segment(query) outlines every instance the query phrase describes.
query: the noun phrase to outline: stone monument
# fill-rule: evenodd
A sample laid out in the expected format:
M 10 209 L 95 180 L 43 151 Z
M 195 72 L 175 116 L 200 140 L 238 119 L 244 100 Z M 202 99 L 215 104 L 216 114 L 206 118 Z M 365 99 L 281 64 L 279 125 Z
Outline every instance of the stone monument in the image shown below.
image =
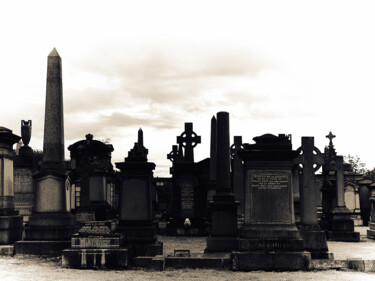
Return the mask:
M 327 192 L 323 194 L 323 207 L 324 217 L 321 219 L 326 231 L 328 240 L 335 241 L 359 242 L 360 237 L 359 232 L 354 232 L 354 223 L 352 219 L 350 210 L 346 208 L 344 190 L 344 171 L 351 169 L 344 164 L 343 157 L 337 155 L 332 142 L 332 139 L 336 137 L 331 132 L 326 136 L 330 141 L 329 145 L 326 151 L 325 162 L 323 166 L 323 173 L 324 181 L 322 191 Z M 326 191 L 330 186 L 333 186 L 335 193 L 333 194 Z M 333 177 L 333 179 L 329 179 Z
M 4 127 L 0 127 L 0 244 L 12 244 L 16 241 L 22 239 L 22 233 L 23 229 L 22 218 L 14 208 L 14 184 L 13 161 L 14 156 L 13 145 L 21 139 L 20 137 L 12 133 L 12 131 Z
M 231 160 L 232 168 L 232 174 L 233 192 L 236 200 L 240 202 L 237 210 L 238 220 L 239 227 L 243 224 L 244 218 L 245 203 L 244 200 L 245 196 L 244 191 L 245 193 L 244 186 L 243 166 L 242 159 L 238 155 L 238 151 L 243 150 L 242 140 L 242 136 L 234 136 L 234 142 L 231 148 L 231 154 L 232 162 Z
M 114 216 L 112 214 L 114 198 L 114 173 L 111 161 L 111 154 L 114 150 L 112 144 L 107 144 L 101 141 L 93 139 L 93 135 L 87 134 L 85 140 L 78 141 L 68 147 L 71 158 L 71 170 L 69 174 L 73 187 L 76 191 L 74 206 L 77 222 L 98 220 L 99 221 L 108 220 Z
M 133 246 L 134 256 L 153 256 L 162 254 L 163 250 L 163 246 L 161 242 L 157 241 L 156 232 L 156 228 L 152 206 L 152 187 L 153 171 L 155 168 L 155 164 L 147 160 L 148 151 L 143 144 L 143 131 L 139 128 L 138 135 L 138 142 L 135 143 L 133 149 L 130 150 L 124 162 L 120 162 L 116 163 L 116 167 L 121 170 L 121 180 L 119 206 L 119 223 L 116 231 L 124 235 L 126 246 Z
M 293 151 L 290 136 L 284 135 L 275 136 L 270 134 L 254 137 L 255 145 L 244 144 L 244 150 L 237 153 L 245 162 L 245 219 L 244 226 L 239 230 L 238 251 L 232 251 L 233 270 L 300 270 L 309 268 L 311 257 L 310 253 L 305 251 L 302 237 L 295 224 L 293 204 L 293 181 L 292 177 L 293 161 L 298 156 L 299 151 Z
M 217 120 L 216 141 L 217 145 L 216 186 L 216 193 L 213 197 L 213 201 L 210 201 L 211 219 L 210 232 L 207 241 L 205 252 L 228 252 L 237 248 L 237 237 L 238 233 L 237 222 L 237 209 L 239 202 L 235 200 L 231 184 L 230 165 L 230 146 L 229 141 L 230 137 L 229 120 L 229 112 L 218 112 L 216 120 Z
M 314 137 L 302 137 L 302 146 L 296 150 L 302 153 L 293 161 L 297 166 L 302 165 L 301 172 L 302 179 L 300 183 L 300 197 L 301 207 L 300 220 L 298 227 L 304 240 L 304 249 L 310 252 L 312 258 L 320 259 L 333 258 L 333 254 L 328 254 L 328 249 L 325 232 L 321 230 L 317 220 L 317 210 L 315 181 L 315 173 L 324 163 L 324 158 L 321 152 L 314 145 Z
M 194 162 L 194 147 L 201 142 L 201 137 L 194 132 L 192 123 L 185 123 L 185 130 L 177 139 L 179 150 L 177 150 L 177 146 L 173 146 L 173 151 L 166 156 L 172 161 L 173 165 L 171 169 L 172 177 L 172 200 L 171 205 L 167 213 L 169 220 L 167 224 L 166 233 L 169 235 L 207 235 L 207 228 L 205 214 L 206 209 L 207 193 L 205 188 L 205 184 L 208 180 L 209 168 L 209 159 L 202 160 L 198 163 Z M 189 221 L 191 224 L 185 224 L 185 221 Z
M 63 250 L 62 257 L 62 266 L 72 268 L 124 268 L 128 266 L 130 256 L 128 249 L 123 248 L 123 235 L 114 233 L 115 228 L 110 221 L 94 221 L 90 222 L 86 221 L 82 225 L 78 233 L 74 234 L 71 239 L 71 248 Z
M 60 255 L 62 250 L 70 247 L 70 237 L 76 231 L 75 222 L 75 218 L 70 212 L 69 206 L 66 199 L 67 198 L 66 173 L 64 150 L 64 126 L 63 103 L 62 74 L 61 59 L 55 48 L 48 56 L 47 77 L 45 116 L 43 150 L 43 160 L 40 171 L 34 175 L 36 185 L 34 210 L 25 229 L 25 237 L 24 241 L 20 241 L 15 244 L 15 252 L 25 254 L 43 254 Z

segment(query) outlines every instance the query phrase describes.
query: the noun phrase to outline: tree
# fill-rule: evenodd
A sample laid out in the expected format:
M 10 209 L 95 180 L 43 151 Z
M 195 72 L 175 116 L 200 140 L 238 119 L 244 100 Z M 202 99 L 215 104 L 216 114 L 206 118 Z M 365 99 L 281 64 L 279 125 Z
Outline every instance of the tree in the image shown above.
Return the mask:
M 366 168 L 366 164 L 362 162 L 360 158 L 357 156 L 353 156 L 349 154 L 346 156 L 344 156 L 344 162 L 351 165 L 351 172 L 355 173 L 356 174 L 365 174 L 369 172 L 370 171 Z

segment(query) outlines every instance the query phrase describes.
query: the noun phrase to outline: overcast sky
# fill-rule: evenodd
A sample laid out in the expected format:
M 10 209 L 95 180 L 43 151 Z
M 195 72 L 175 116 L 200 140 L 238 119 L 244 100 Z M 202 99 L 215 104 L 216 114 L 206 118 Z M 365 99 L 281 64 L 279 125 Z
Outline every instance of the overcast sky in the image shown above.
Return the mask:
M 0 3 L 0 96 L 0 126 L 8 127 L 19 136 L 21 119 L 34 121 L 30 147 L 42 150 L 47 61 L 48 55 L 55 46 L 62 59 L 65 124 L 65 148 L 84 137 L 89 132 L 98 140 L 110 138 L 114 148 L 113 163 L 122 161 L 137 140 L 137 131 L 141 126 L 144 132 L 144 144 L 149 150 L 149 161 L 157 163 L 156 176 L 168 176 L 171 163 L 166 157 L 176 142 L 176 136 L 184 132 L 184 122 L 193 122 L 194 131 L 203 138 L 195 150 L 195 161 L 209 157 L 210 129 L 211 117 L 221 110 L 230 112 L 231 142 L 234 136 L 241 135 L 244 142 L 252 143 L 253 137 L 267 133 L 278 134 L 292 134 L 294 150 L 301 145 L 301 136 L 314 136 L 316 145 L 322 152 L 329 141 L 325 136 L 331 131 L 337 136 L 334 142 L 337 152 L 342 155 L 358 155 L 370 170 L 375 167 L 374 134 L 375 98 L 375 3 L 370 1 L 121 1 L 5 1 Z

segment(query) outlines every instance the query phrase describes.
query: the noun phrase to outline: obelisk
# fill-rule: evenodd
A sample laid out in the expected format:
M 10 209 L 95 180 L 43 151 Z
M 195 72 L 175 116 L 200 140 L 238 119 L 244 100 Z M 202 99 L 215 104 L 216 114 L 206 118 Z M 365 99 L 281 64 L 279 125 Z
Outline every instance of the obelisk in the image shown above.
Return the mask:
M 64 161 L 64 125 L 63 102 L 62 73 L 62 68 L 61 59 L 55 47 L 48 56 L 47 73 L 46 99 L 45 108 L 44 141 L 43 146 L 43 162 L 45 166 L 50 167 L 51 164 L 55 166 L 56 165 L 61 167 Z
M 75 230 L 75 217 L 71 214 L 66 200 L 70 186 L 66 184 L 67 177 L 64 161 L 64 128 L 62 74 L 61 59 L 55 48 L 48 56 L 45 114 L 44 139 L 43 150 L 43 162 L 39 171 L 34 176 L 35 184 L 35 199 L 34 212 L 30 217 L 28 225 L 25 228 L 25 241 L 19 242 L 15 245 L 15 249 L 16 253 L 29 254 L 60 254 L 63 249 L 70 247 L 70 238 Z

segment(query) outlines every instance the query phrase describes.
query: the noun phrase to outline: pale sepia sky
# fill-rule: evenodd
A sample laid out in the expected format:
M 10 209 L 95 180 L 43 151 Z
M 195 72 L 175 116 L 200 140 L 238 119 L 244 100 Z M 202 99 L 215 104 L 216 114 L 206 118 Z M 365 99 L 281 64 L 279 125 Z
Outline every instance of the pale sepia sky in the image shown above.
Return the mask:
M 334 141 L 337 152 L 342 155 L 358 155 L 369 169 L 375 167 L 374 134 L 373 126 L 375 82 L 375 3 L 370 1 L 127 1 L 8 1 L 0 3 L 0 94 L 2 98 L 0 105 L 0 126 L 8 127 L 20 136 L 20 120 L 33 120 L 33 130 L 30 146 L 36 149 L 42 149 L 47 60 L 48 55 L 55 46 L 62 59 L 65 123 L 65 147 L 84 138 L 87 133 L 93 134 L 95 139 L 110 138 L 114 147 L 113 162 L 122 161 L 137 140 L 137 131 L 141 126 L 144 132 L 144 144 L 149 150 L 149 160 L 157 164 L 156 175 L 168 176 L 171 163 L 165 158 L 184 129 L 184 122 L 194 122 L 194 132 L 202 136 L 202 143 L 195 148 L 195 161 L 209 157 L 210 119 L 219 111 L 228 111 L 230 115 L 231 137 L 242 134 L 244 142 L 251 143 L 253 137 L 267 133 L 278 134 L 292 134 L 294 150 L 300 146 L 301 136 L 314 136 L 316 145 L 322 151 L 329 141 L 325 137 L 331 130 L 337 137 Z

